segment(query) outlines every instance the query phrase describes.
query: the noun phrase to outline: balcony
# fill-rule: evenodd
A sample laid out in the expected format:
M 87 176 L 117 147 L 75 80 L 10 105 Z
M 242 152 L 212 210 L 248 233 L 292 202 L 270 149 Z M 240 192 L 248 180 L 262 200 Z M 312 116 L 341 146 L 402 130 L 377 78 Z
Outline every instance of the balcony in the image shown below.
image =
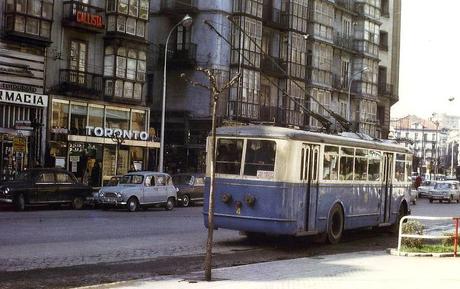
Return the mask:
M 335 2 L 337 7 L 341 8 L 350 12 L 355 12 L 355 9 L 354 4 L 352 0 L 336 0 Z
M 66 69 L 60 69 L 59 82 L 58 92 L 68 95 L 73 95 L 86 98 L 93 99 L 101 99 L 103 91 L 103 80 L 102 75 L 91 73 L 74 70 Z
M 343 35 L 340 33 L 336 33 L 335 37 L 334 38 L 334 43 L 336 46 L 350 50 L 353 50 L 353 37 L 351 36 Z
M 174 15 L 176 15 L 193 14 L 198 12 L 197 0 L 161 0 L 160 13 L 164 13 Z
M 87 31 L 96 32 L 104 32 L 105 30 L 104 9 L 99 7 L 94 6 L 77 1 L 73 0 L 68 1 L 64 1 L 63 4 L 64 9 L 62 21 L 62 26 L 72 27 L 83 30 Z
M 51 26 L 52 20 L 36 16 L 30 15 L 23 13 L 13 11 L 11 12 L 6 12 L 5 15 L 5 28 L 4 26 L 5 37 L 13 41 L 21 43 L 29 44 L 35 46 L 44 47 L 48 47 L 51 43 L 50 34 L 51 36 Z
M 393 93 L 393 85 L 384 83 L 379 83 L 378 86 L 378 91 L 379 95 L 386 96 L 391 96 Z
M 270 5 L 264 5 L 263 8 L 263 19 L 264 25 L 278 29 L 287 29 L 289 24 L 289 19 L 287 14 L 279 9 L 274 8 Z
M 171 48 L 167 50 L 167 64 L 169 68 L 179 68 L 179 67 L 183 68 L 188 67 L 190 68 L 196 66 L 196 55 L 197 45 L 193 43 L 185 43 L 181 44 L 176 44 L 171 50 Z M 162 66 L 164 62 L 165 47 L 164 45 L 160 45 L 158 65 Z
M 283 78 L 281 77 L 286 77 L 286 73 L 287 69 L 286 64 L 282 59 L 273 57 L 273 58 L 268 57 L 264 55 L 262 57 L 261 64 L 261 68 L 262 72 L 274 77 Z
M 276 123 L 277 115 L 278 107 L 268 106 L 260 105 L 259 108 L 259 121 L 264 122 Z
M 342 75 L 333 74 L 332 77 L 332 84 L 333 88 L 341 90 L 348 90 L 348 79 L 341 76 Z

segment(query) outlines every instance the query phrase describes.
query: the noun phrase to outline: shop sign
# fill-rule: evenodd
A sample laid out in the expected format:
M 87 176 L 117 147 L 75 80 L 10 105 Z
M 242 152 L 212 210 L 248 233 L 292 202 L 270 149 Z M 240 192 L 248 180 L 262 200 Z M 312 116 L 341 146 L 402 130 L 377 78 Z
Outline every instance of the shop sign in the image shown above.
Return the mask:
M 148 133 L 145 131 L 127 130 L 107 128 L 87 126 L 86 128 L 86 132 L 88 136 L 104 137 L 111 138 L 116 138 L 128 140 L 139 140 L 146 141 L 150 138 L 149 137 Z
M 21 137 L 14 137 L 13 142 L 13 150 L 16 152 L 20 152 L 24 153 L 26 148 L 26 145 L 25 138 Z
M 7 90 L 0 89 L 0 102 L 5 102 L 9 103 L 26 105 L 43 107 L 47 107 L 48 103 L 48 96 L 44 95 L 26 92 L 15 91 Z
M 83 24 L 89 25 L 98 28 L 103 28 L 103 25 L 102 16 L 98 15 L 95 15 L 87 12 L 81 11 L 77 11 L 76 14 L 76 22 Z

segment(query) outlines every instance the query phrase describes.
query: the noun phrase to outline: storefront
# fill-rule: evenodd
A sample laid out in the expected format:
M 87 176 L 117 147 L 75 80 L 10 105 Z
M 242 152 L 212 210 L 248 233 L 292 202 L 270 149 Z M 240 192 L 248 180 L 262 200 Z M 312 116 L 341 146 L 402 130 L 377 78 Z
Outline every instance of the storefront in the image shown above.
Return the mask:
M 148 108 L 142 107 L 130 107 L 77 100 L 68 100 L 54 97 L 50 109 L 50 135 L 49 139 L 47 165 L 55 167 L 62 167 L 72 172 L 82 181 L 96 187 L 109 180 L 112 176 L 125 174 L 130 171 L 141 170 L 152 170 L 153 166 L 149 162 L 149 155 L 159 147 L 159 143 L 154 141 L 154 132 L 149 127 L 150 112 Z
M 46 110 L 48 103 L 48 96 L 35 93 L 36 89 L 30 86 L 17 84 L 0 83 L 0 181 L 12 179 L 20 171 L 40 165 L 43 157 L 45 138 Z M 14 89 L 21 89 L 24 91 L 14 90 Z

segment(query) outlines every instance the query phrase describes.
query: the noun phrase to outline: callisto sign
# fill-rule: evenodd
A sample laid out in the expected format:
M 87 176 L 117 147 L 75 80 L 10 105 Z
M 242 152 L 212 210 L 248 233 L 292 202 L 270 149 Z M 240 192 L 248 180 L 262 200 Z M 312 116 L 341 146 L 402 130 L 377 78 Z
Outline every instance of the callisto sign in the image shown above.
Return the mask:
M 47 107 L 48 103 L 48 95 L 43 95 L 27 92 L 13 91 L 0 89 L 0 102 L 4 102 L 22 105 L 26 105 L 43 107 Z
M 148 133 L 144 131 L 128 130 L 117 129 L 97 127 L 87 126 L 86 128 L 86 132 L 88 136 L 104 137 L 109 138 L 115 138 L 129 140 L 139 140 L 146 141 L 150 138 L 149 137 Z

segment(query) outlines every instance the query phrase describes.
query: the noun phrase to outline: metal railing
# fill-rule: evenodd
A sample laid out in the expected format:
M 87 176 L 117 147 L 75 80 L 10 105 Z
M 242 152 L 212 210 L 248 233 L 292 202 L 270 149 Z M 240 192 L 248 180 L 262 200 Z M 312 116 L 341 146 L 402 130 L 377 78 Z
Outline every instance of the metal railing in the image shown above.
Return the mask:
M 69 93 L 74 93 L 78 94 L 83 92 L 84 93 L 91 97 L 98 97 L 102 94 L 103 90 L 103 79 L 102 75 L 82 71 L 67 69 L 60 69 L 60 82 L 59 84 L 60 90 L 65 91 Z
M 274 8 L 270 5 L 265 4 L 263 7 L 263 21 L 264 19 L 266 25 L 271 26 L 275 26 L 273 27 L 284 29 L 282 28 L 287 28 L 289 23 L 289 19 L 287 13 L 284 12 L 279 9 L 275 8 Z
M 398 243 L 397 251 L 398 255 L 401 253 L 408 253 L 401 251 L 402 238 L 423 239 L 440 240 L 454 238 L 454 243 L 453 248 L 454 252 L 453 253 L 455 257 L 457 256 L 458 244 L 458 230 L 460 217 L 437 217 L 415 216 L 405 216 L 401 218 L 399 226 Z M 409 219 L 422 220 L 440 221 L 438 220 L 450 220 L 454 222 L 455 232 L 453 236 L 445 235 L 439 235 L 405 234 L 402 233 L 404 222 Z
M 183 43 L 181 44 L 175 44 L 172 48 L 168 44 L 167 54 L 168 66 L 175 65 L 194 65 L 196 62 L 197 44 L 193 43 Z M 163 65 L 164 53 L 165 45 L 159 45 L 160 49 L 159 50 L 159 59 L 158 64 Z
M 184 12 L 197 9 L 197 0 L 162 0 L 161 3 L 161 9 L 164 10 L 169 10 L 173 11 L 176 10 L 182 12 Z

